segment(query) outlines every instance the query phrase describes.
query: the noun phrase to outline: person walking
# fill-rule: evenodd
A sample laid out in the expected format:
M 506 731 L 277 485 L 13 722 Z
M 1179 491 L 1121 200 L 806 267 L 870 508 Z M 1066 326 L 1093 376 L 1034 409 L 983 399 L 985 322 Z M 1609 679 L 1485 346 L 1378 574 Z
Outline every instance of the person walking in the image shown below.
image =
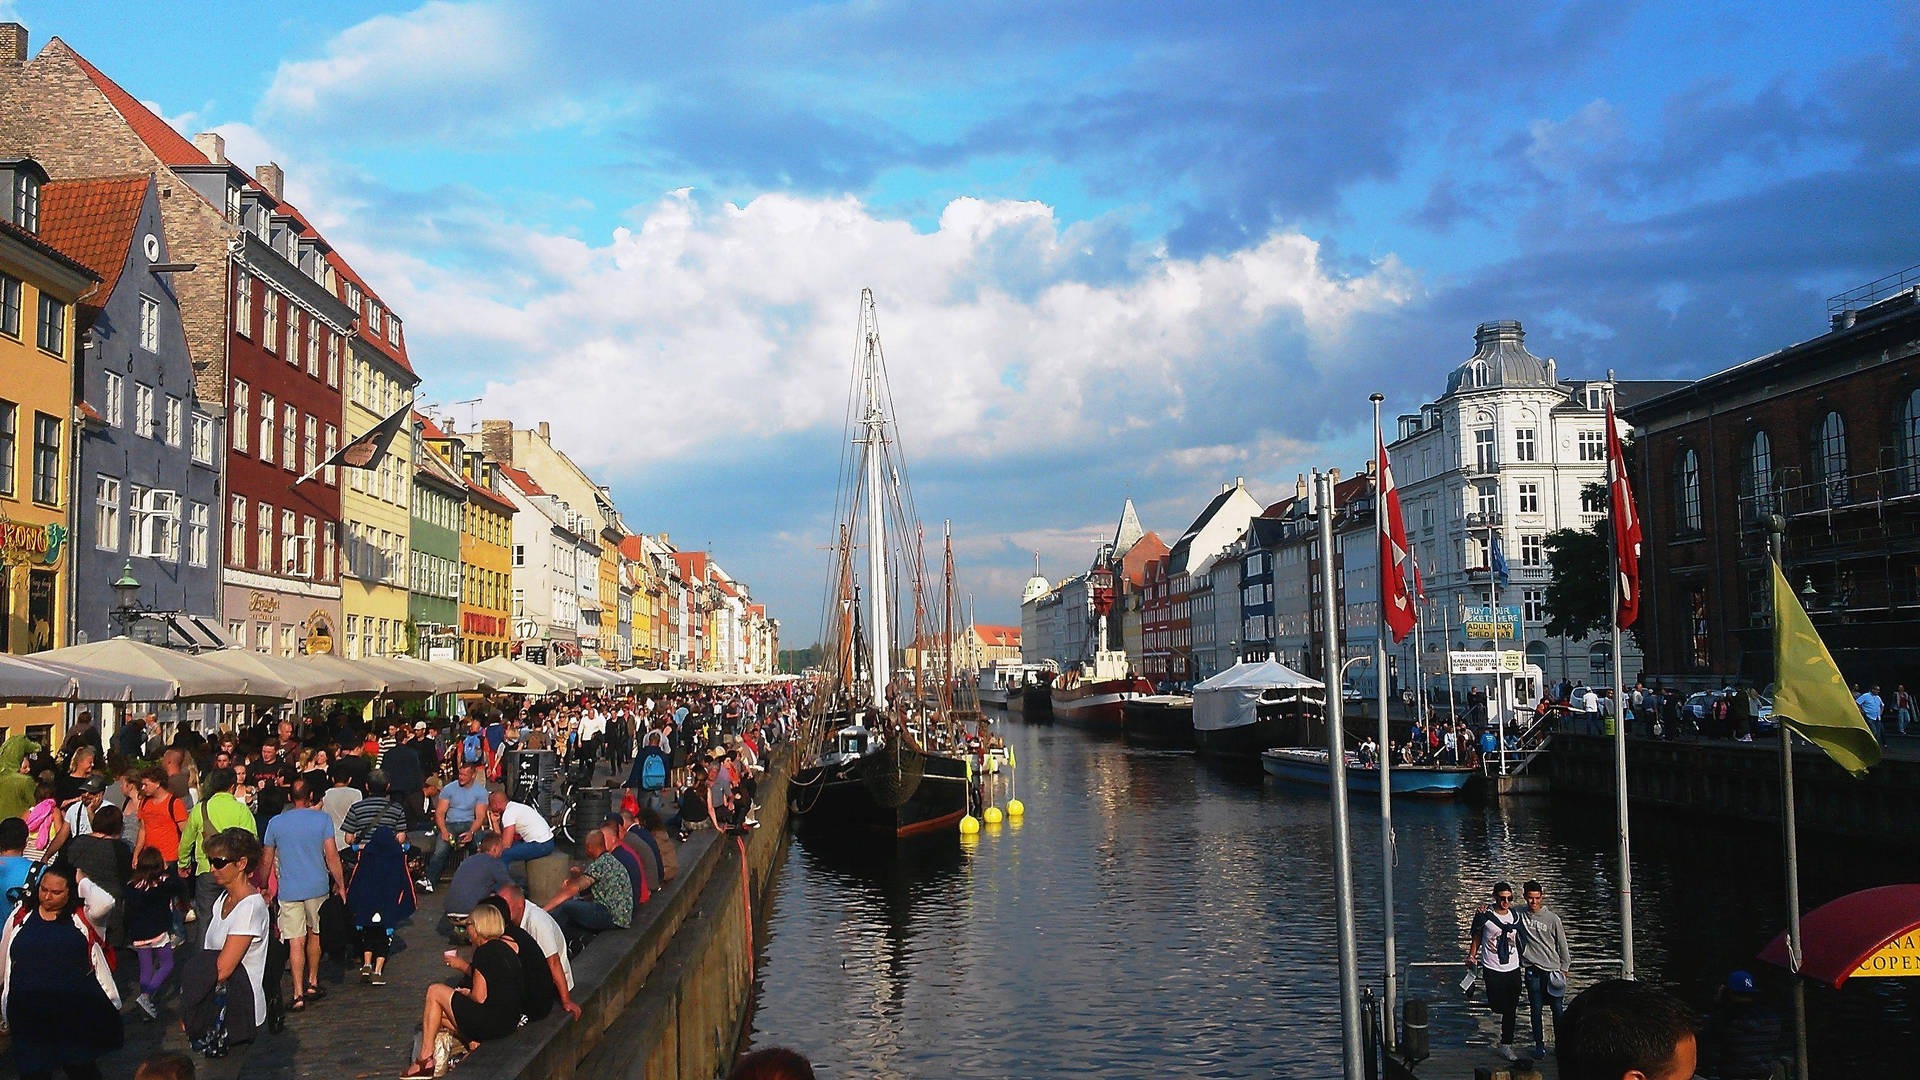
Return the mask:
M 178 859 L 182 878 L 192 883 L 191 900 L 194 917 L 191 926 L 190 939 L 206 932 L 208 913 L 222 891 L 209 860 L 205 839 L 229 829 L 237 829 L 257 838 L 259 830 L 252 812 L 232 794 L 237 780 L 234 771 L 216 769 L 209 775 L 201 799 L 182 825 L 178 847 Z
M 204 856 L 219 890 L 204 920 L 205 929 L 200 948 L 191 955 L 181 976 L 181 1004 L 184 1028 L 194 1048 L 210 1056 L 224 1056 L 231 1045 L 249 1043 L 266 1020 L 265 973 L 272 925 L 267 902 L 251 882 L 263 858 L 261 845 L 252 831 L 238 827 L 210 833 L 203 842 Z
M 1893 693 L 1891 703 L 1894 711 L 1898 732 L 1902 735 L 1908 735 L 1915 719 L 1914 700 L 1903 684 L 1897 684 Z
M 1882 724 L 1882 717 L 1884 710 L 1884 703 L 1879 694 L 1879 685 L 1872 685 L 1863 693 L 1859 693 L 1856 699 L 1856 703 L 1874 736 L 1877 742 L 1884 746 L 1885 736 Z
M 320 908 L 330 893 L 338 893 L 344 904 L 346 889 L 331 817 L 315 807 L 315 794 L 307 777 L 296 778 L 289 792 L 290 808 L 271 819 L 264 834 L 262 865 L 270 881 L 277 869 L 278 928 L 288 948 L 294 991 L 289 1007 L 296 1012 L 304 1010 L 309 1000 L 317 1000 L 324 992 L 319 983 L 320 942 Z
M 11 1030 L 13 1062 L 23 1080 L 50 1080 L 57 1068 L 71 1080 L 92 1080 L 102 1075 L 96 1059 L 121 1047 L 124 1034 L 119 1013 L 120 997 L 102 936 L 82 912 L 76 873 L 63 865 L 51 865 L 41 874 L 33 901 L 23 902 L 6 921 L 0 937 L 0 1011 Z
M 1521 957 L 1531 1018 L 1535 1060 L 1544 1060 L 1546 1052 L 1542 1019 L 1543 1003 L 1551 1013 L 1556 1039 L 1560 1032 L 1567 975 L 1571 962 L 1570 950 L 1564 926 L 1558 914 L 1545 906 L 1543 887 L 1535 880 L 1523 884 L 1524 908 L 1518 912 L 1521 934 Z
M 142 848 L 127 885 L 124 917 L 125 935 L 138 957 L 140 993 L 134 1002 L 148 1021 L 157 1020 L 159 1015 L 154 997 L 164 986 L 174 969 L 174 943 L 172 929 L 180 900 L 175 878 L 156 847 Z
M 1518 1060 L 1512 1046 L 1522 983 L 1522 963 L 1519 919 L 1512 909 L 1513 891 L 1510 883 L 1503 881 L 1494 884 L 1492 906 L 1477 913 L 1470 922 L 1467 965 L 1480 970 L 1488 1007 L 1502 1018 L 1498 1052 L 1507 1060 Z

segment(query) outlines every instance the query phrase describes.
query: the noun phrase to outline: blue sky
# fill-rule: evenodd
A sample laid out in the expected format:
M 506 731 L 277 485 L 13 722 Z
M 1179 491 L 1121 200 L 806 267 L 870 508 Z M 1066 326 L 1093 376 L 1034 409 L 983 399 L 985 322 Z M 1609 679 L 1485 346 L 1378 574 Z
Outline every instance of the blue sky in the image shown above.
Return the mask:
M 1351 469 L 1367 457 L 1367 393 L 1407 410 L 1438 392 L 1481 320 L 1516 317 L 1565 374 L 1671 378 L 1701 374 L 1821 332 L 1825 296 L 1920 261 L 1920 17 L 1912 5 L 1513 3 L 1472 5 L 893 2 L 698 5 L 282 3 L 240 15 L 230 5 L 0 1 L 0 13 L 67 41 L 185 131 L 221 130 L 239 163 L 280 162 L 292 195 L 405 318 L 427 402 L 485 398 L 474 414 L 552 421 L 558 442 L 613 483 L 632 525 L 712 548 L 805 643 L 814 629 L 859 290 L 874 287 L 922 513 L 951 519 L 982 620 L 1012 620 L 1034 548 L 1053 577 L 1081 568 L 1129 494 L 1149 528 L 1176 534 L 1219 484 L 1242 474 L 1265 500 L 1315 465 Z

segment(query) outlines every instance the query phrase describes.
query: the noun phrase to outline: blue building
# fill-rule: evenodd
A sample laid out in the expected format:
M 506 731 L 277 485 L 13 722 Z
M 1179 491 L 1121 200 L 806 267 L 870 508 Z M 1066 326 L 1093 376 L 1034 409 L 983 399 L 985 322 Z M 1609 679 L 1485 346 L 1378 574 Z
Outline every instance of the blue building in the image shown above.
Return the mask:
M 169 262 L 156 188 L 150 177 L 143 175 L 49 182 L 43 193 L 44 236 L 50 243 L 99 274 L 102 283 L 78 304 L 79 363 L 76 367 L 79 444 L 73 484 L 74 641 L 98 640 L 128 631 L 113 584 L 128 566 L 139 585 L 137 604 L 156 618 L 142 620 L 138 630 L 152 640 L 181 647 L 218 646 L 221 539 L 217 525 L 224 443 L 218 411 L 199 402 L 172 276 L 196 268 Z

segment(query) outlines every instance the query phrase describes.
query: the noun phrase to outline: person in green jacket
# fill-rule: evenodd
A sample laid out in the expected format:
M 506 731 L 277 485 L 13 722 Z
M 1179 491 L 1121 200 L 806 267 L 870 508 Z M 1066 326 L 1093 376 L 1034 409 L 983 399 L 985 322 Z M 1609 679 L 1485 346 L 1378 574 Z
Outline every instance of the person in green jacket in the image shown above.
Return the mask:
M 213 905 L 225 892 L 215 880 L 203 840 L 228 829 L 239 828 L 258 838 L 259 832 L 253 813 L 231 793 L 237 779 L 231 768 L 214 769 L 207 778 L 198 801 L 181 830 L 178 864 L 182 875 L 193 881 L 193 917 L 188 926 L 188 937 L 193 947 L 198 948 L 211 915 Z
M 40 751 L 40 744 L 24 735 L 14 735 L 0 745 L 0 820 L 24 816 L 34 803 L 35 780 L 23 771 L 27 760 Z

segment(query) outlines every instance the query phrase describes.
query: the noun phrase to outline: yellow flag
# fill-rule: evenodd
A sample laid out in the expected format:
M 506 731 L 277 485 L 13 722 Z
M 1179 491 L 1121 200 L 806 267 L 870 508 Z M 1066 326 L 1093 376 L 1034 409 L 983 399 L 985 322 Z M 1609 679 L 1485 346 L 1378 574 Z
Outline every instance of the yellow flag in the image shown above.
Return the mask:
M 1773 717 L 1819 747 L 1837 764 L 1857 777 L 1882 759 L 1880 747 L 1828 651 L 1776 563 L 1772 563 L 1776 677 Z

